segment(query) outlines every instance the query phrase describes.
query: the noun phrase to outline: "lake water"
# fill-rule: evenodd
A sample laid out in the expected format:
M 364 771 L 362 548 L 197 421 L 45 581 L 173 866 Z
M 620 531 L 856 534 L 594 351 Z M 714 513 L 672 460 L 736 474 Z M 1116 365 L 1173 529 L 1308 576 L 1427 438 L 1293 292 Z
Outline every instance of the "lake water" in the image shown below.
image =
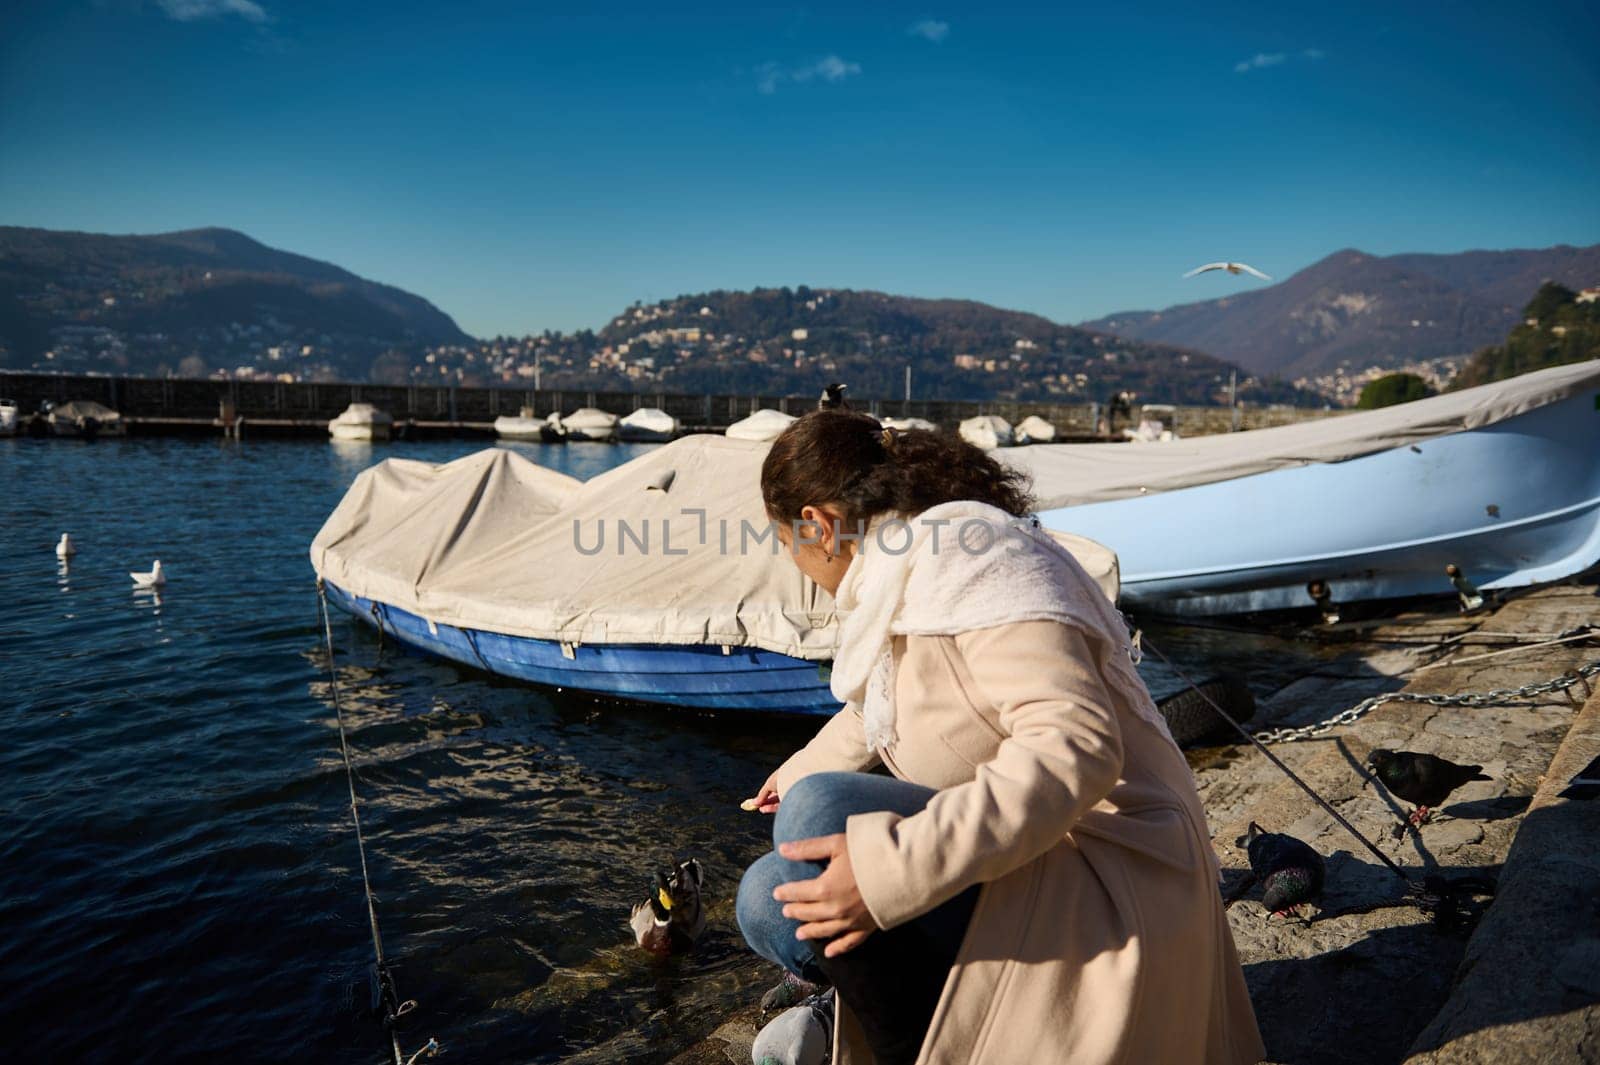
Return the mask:
M 22 1061 L 384 1061 L 387 1038 L 369 1010 L 369 939 L 307 546 L 360 469 L 391 455 L 443 462 L 485 446 L 477 440 L 334 446 L 322 441 L 129 440 L 0 442 L 0 930 L 0 1032 Z M 335 613 L 336 654 L 381 925 L 402 997 L 418 1000 L 401 1038 L 408 1052 L 434 1035 L 459 1062 L 664 1061 L 708 1032 L 728 1009 L 750 1002 L 775 974 L 745 950 L 731 915 L 738 873 L 765 848 L 768 821 L 737 806 L 818 724 L 813 720 L 655 710 L 530 689 L 380 644 L 373 630 Z M 625 919 L 660 864 L 693 854 L 707 866 L 711 925 L 693 954 L 662 965 L 633 949 Z M 1166 650 L 1197 670 L 1248 663 L 1255 651 L 1248 637 L 1168 633 Z M 640 445 L 515 445 L 538 462 L 587 478 L 637 453 Z M 160 596 L 134 591 L 127 574 L 160 557 L 170 581 Z M 62 568 L 51 546 L 70 531 L 81 552 Z M 1158 695 L 1175 683 L 1147 672 Z

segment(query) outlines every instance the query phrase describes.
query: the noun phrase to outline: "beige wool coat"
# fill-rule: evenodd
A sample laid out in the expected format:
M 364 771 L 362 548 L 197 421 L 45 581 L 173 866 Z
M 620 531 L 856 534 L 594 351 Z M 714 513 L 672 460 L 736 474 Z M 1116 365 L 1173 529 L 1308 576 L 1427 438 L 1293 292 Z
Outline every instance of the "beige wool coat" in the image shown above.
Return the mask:
M 857 815 L 847 821 L 848 853 L 865 902 L 879 928 L 893 928 L 979 883 L 985 885 L 918 1059 L 920 1065 L 1162 1065 L 1168 1063 L 1238 1064 L 1258 1061 L 1265 1053 L 1218 892 L 1205 818 L 1188 766 L 1174 744 L 1102 682 L 1100 655 L 1126 652 L 1077 628 L 1055 621 L 1024 621 L 952 636 L 895 636 L 897 739 L 880 757 L 894 776 L 940 790 L 923 812 L 905 818 L 886 812 Z M 814 772 L 870 769 L 881 759 L 866 747 L 860 708 L 851 703 L 777 771 L 779 798 L 799 779 Z M 873 1060 L 855 1024 L 841 1005 L 834 1061 L 840 1065 L 865 1065 Z

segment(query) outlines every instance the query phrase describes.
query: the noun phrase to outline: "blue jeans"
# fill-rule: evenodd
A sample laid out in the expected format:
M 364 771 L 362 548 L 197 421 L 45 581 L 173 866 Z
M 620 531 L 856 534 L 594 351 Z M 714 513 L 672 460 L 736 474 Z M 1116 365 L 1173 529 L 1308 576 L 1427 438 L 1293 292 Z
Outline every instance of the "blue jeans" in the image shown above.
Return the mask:
M 797 781 L 784 797 L 774 818 L 773 845 L 844 832 L 849 815 L 887 810 L 906 816 L 918 813 L 937 792 L 928 788 L 893 778 L 866 773 L 832 772 L 814 774 Z M 816 878 L 824 867 L 821 863 L 783 859 L 775 850 L 755 861 L 744 874 L 738 892 L 736 910 L 739 927 L 754 952 L 811 982 L 829 982 L 815 960 L 810 941 L 796 940 L 795 933 L 801 922 L 782 916 L 782 904 L 772 898 L 772 891 L 782 883 Z M 888 933 L 876 932 L 873 938 L 890 935 L 896 938 L 914 938 L 949 968 L 955 960 L 980 889 L 974 887 Z

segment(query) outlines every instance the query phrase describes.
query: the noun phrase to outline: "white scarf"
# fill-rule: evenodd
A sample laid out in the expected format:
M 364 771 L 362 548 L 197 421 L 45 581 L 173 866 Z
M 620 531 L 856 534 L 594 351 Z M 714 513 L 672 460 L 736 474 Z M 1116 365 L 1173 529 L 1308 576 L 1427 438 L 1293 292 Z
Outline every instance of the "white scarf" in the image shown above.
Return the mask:
M 1171 738 L 1132 662 L 1128 631 L 1120 615 L 1076 559 L 1032 518 L 1017 518 L 998 508 L 969 500 L 937 505 L 914 518 L 877 521 L 867 531 L 834 596 L 839 609 L 846 611 L 829 684 L 835 697 L 861 705 L 868 747 L 880 751 L 896 742 L 895 671 L 891 640 L 895 635 L 949 635 L 1028 620 L 1054 620 L 1074 626 L 1091 640 L 1107 643 L 1118 652 L 1105 656 L 1111 675 L 1101 679 L 1122 694 L 1135 711 Z

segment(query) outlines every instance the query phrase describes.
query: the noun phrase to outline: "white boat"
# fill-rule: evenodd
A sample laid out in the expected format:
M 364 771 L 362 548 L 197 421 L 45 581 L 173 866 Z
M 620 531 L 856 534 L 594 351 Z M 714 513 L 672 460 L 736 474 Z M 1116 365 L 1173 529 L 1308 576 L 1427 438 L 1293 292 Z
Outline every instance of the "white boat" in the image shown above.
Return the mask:
M 553 412 L 545 419 L 538 418 L 531 407 L 523 407 L 518 416 L 498 416 L 493 424 L 496 435 L 508 440 L 531 440 L 552 441 L 564 438 L 558 412 Z
M 1600 562 L 1600 360 L 1591 360 L 1388 408 L 1248 432 L 1189 438 L 1151 447 L 1124 444 L 1042 445 L 1005 453 L 1004 460 L 1030 474 L 1041 517 L 1048 527 L 1092 538 L 1112 548 L 1121 559 L 1124 600 L 1132 605 L 1170 614 L 1214 615 L 1312 605 L 1310 586 L 1319 581 L 1336 603 L 1460 591 L 1445 570 L 1454 565 L 1470 588 L 1494 590 L 1562 579 Z
M 357 402 L 350 404 L 340 415 L 329 423 L 329 431 L 332 438 L 338 440 L 377 441 L 388 440 L 391 436 L 393 420 L 392 416 L 369 403 Z
M 15 436 L 19 428 L 20 413 L 18 404 L 14 401 L 6 399 L 0 399 L 0 437 Z
M 631 461 L 582 483 L 536 464 L 512 449 L 492 448 L 440 465 L 393 457 L 361 472 L 311 544 L 311 560 L 333 604 L 409 646 L 499 676 L 607 696 L 685 707 L 828 714 L 840 707 L 828 685 L 840 620 L 829 595 L 795 568 L 766 519 L 759 485 L 766 445 L 697 433 L 646 451 Z M 1117 592 L 1115 556 L 1098 544 L 1057 535 L 1114 602 Z
M 679 420 L 659 408 L 638 408 L 620 420 L 617 426 L 619 438 L 624 441 L 651 442 L 663 442 L 673 439 L 679 434 L 681 427 Z
M 1019 445 L 1052 443 L 1058 435 L 1055 425 L 1036 415 L 1030 415 L 1019 422 L 1014 431 L 1015 442 Z
M 1014 434 L 1012 426 L 1003 418 L 992 415 L 981 415 L 961 421 L 958 431 L 961 437 L 976 446 L 988 450 L 1012 446 L 1014 442 Z
M 615 439 L 618 420 L 617 416 L 595 408 L 580 408 L 570 415 L 561 418 L 560 423 L 568 440 L 593 441 L 610 441 Z
M 54 436 L 88 439 L 104 436 L 126 436 L 126 427 L 119 413 L 97 402 L 85 400 L 76 400 L 52 408 L 47 418 Z
M 775 439 L 796 420 L 795 416 L 770 408 L 762 408 L 728 426 L 723 435 L 731 439 L 764 442 L 769 442 Z
M 922 418 L 912 417 L 899 418 L 895 417 L 885 417 L 879 420 L 884 427 L 898 431 L 909 431 L 913 430 L 930 431 L 937 431 L 938 427 L 935 423 Z
M 1140 420 L 1137 426 L 1122 429 L 1122 436 L 1127 440 L 1137 443 L 1169 443 L 1180 438 L 1176 431 L 1177 410 L 1175 406 L 1163 404 L 1145 404 L 1141 406 Z

